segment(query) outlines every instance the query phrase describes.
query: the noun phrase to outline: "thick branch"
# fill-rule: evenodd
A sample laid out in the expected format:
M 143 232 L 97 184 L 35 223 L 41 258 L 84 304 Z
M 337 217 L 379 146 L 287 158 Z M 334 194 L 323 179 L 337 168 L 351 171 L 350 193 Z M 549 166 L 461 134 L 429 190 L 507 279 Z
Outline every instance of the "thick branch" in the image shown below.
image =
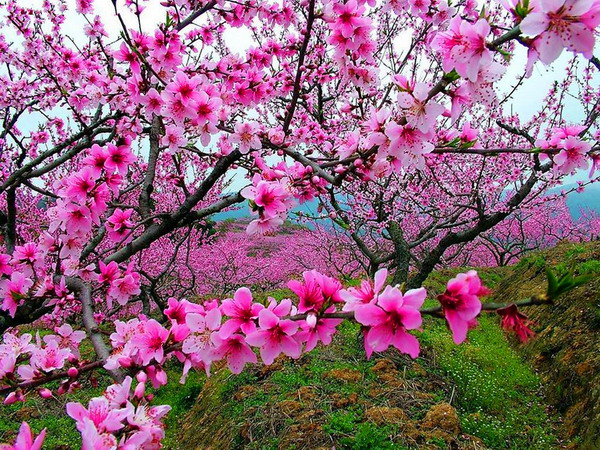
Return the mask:
M 181 225 L 199 202 L 203 200 L 206 195 L 214 185 L 242 155 L 237 149 L 228 155 L 218 160 L 210 174 L 206 178 L 200 185 L 196 191 L 186 199 L 182 205 L 173 213 L 167 216 L 162 222 L 153 224 L 146 229 L 144 233 L 122 248 L 106 258 L 105 263 L 114 261 L 119 263 L 125 261 L 130 257 L 140 251 L 148 247 L 158 239 L 172 231 Z
M 82 306 L 82 319 L 87 333 L 96 353 L 100 359 L 105 360 L 111 355 L 97 327 L 97 324 L 94 318 L 94 312 L 92 302 L 90 287 L 80 279 L 75 277 L 66 277 L 65 281 L 68 288 L 78 293 Z M 123 374 L 118 370 L 111 370 L 109 372 L 115 381 L 120 382 L 123 380 Z

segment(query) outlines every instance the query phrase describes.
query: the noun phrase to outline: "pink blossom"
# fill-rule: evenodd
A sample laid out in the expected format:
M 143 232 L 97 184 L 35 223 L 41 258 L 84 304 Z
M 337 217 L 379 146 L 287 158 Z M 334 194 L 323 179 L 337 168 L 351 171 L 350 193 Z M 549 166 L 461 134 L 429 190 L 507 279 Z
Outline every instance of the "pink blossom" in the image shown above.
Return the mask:
M 444 112 L 445 108 L 441 105 L 428 99 L 428 94 L 429 90 L 427 85 L 423 83 L 416 83 L 411 93 L 403 91 L 398 94 L 397 99 L 399 106 L 403 108 L 408 124 L 425 133 L 431 130 L 435 125 L 437 117 Z
M 572 173 L 579 169 L 586 169 L 589 163 L 588 152 L 592 149 L 591 144 L 578 138 L 573 136 L 569 136 L 563 142 L 564 147 L 558 154 L 553 157 L 554 162 L 561 173 L 566 174 Z
M 534 331 L 529 328 L 532 323 L 527 316 L 518 311 L 517 305 L 512 304 L 505 308 L 498 309 L 497 312 L 501 317 L 501 327 L 506 330 L 515 332 L 522 343 L 527 342 L 531 337 L 535 335 Z
M 246 342 L 251 346 L 260 347 L 261 358 L 266 365 L 271 365 L 279 354 L 283 353 L 292 358 L 298 358 L 301 353 L 301 346 L 293 337 L 296 333 L 298 329 L 298 324 L 292 320 L 282 319 L 272 311 L 268 309 L 264 309 L 259 312 L 259 330 L 249 334 L 246 338 Z
M 4 444 L 0 444 L 0 449 L 5 450 L 40 450 L 44 441 L 46 433 L 46 429 L 42 430 L 35 440 L 33 438 L 32 432 L 29 425 L 25 422 L 22 422 L 16 439 L 13 445 Z
M 387 286 L 385 290 L 378 296 L 377 303 L 364 304 L 356 308 L 355 317 L 358 322 L 369 327 L 365 339 L 365 345 L 378 352 L 385 351 L 391 344 L 403 353 L 409 354 L 413 359 L 419 355 L 419 344 L 416 338 L 406 331 L 420 328 L 422 321 L 419 309 L 425 300 L 426 292 L 424 288 L 409 290 L 403 295 L 401 291 L 395 287 Z
M 3 275 L 10 275 L 12 272 L 12 268 L 10 265 L 11 256 L 7 254 L 0 253 L 0 277 Z
M 160 363 L 164 360 L 164 345 L 167 341 L 169 336 L 169 331 L 163 327 L 155 319 L 149 319 L 144 325 L 144 332 L 133 336 L 132 343 L 137 349 L 142 361 L 142 364 L 147 365 L 153 359 Z
M 167 317 L 179 324 L 185 324 L 186 320 L 187 314 L 192 313 L 203 313 L 204 309 L 200 304 L 192 303 L 184 299 L 180 301 L 172 297 L 168 299 L 168 308 L 164 312 Z
M 186 323 L 191 333 L 183 342 L 182 351 L 189 355 L 195 354 L 208 368 L 214 357 L 213 334 L 217 335 L 216 331 L 220 328 L 221 324 L 222 316 L 221 312 L 219 308 L 214 308 L 203 314 L 195 313 L 188 314 L 186 318 Z
M 305 351 L 308 352 L 313 350 L 320 341 L 325 345 L 329 345 L 331 343 L 337 327 L 342 321 L 341 319 L 334 319 L 318 318 L 310 312 L 307 319 L 300 324 L 301 330 L 298 334 L 298 339 L 302 342 L 306 343 Z M 330 313 L 335 312 L 335 307 L 333 306 L 324 311 Z
M 468 272 L 459 274 L 448 282 L 446 292 L 437 297 L 442 306 L 445 317 L 452 333 L 454 342 L 458 344 L 462 343 L 466 338 L 469 325 L 479 314 L 481 310 L 481 302 L 478 298 L 489 293 L 487 289 L 481 282 L 476 271 L 472 270 Z
M 139 274 L 134 272 L 132 273 L 125 273 L 122 277 L 115 280 L 112 284 L 108 291 L 109 308 L 111 306 L 110 301 L 114 300 L 121 305 L 125 305 L 132 296 L 139 295 L 141 292 Z
M 185 131 L 182 127 L 176 126 L 167 126 L 165 131 L 165 135 L 161 139 L 161 145 L 166 146 L 172 154 L 176 153 L 179 149 L 187 144 L 187 140 L 184 136 Z
M 96 428 L 102 432 L 112 432 L 120 429 L 124 426 L 123 421 L 129 414 L 128 408 L 114 409 L 110 404 L 107 398 L 103 397 L 95 397 L 90 400 L 87 409 L 79 403 L 75 402 L 71 402 L 67 403 L 66 408 L 67 414 L 77 422 L 78 429 L 82 426 L 85 419 L 91 420 Z
M 556 60 L 564 48 L 576 53 L 581 53 L 588 59 L 593 56 L 594 42 L 594 30 L 600 23 L 600 2 L 596 0 L 540 0 L 538 10 L 530 12 L 520 24 L 521 31 L 525 34 L 534 37 L 538 36 L 536 49 L 539 54 L 539 59 L 545 64 L 549 64 Z
M 133 154 L 129 145 L 121 145 L 117 146 L 109 143 L 107 147 L 108 153 L 108 157 L 105 163 L 105 168 L 114 171 L 118 171 L 122 175 L 126 175 L 130 164 L 136 161 L 137 157 Z
M 95 188 L 97 175 L 94 175 L 94 169 L 86 167 L 69 178 L 66 193 L 67 197 L 73 201 L 84 202 L 87 200 L 88 194 Z
M 90 209 L 86 206 L 78 205 L 73 203 L 69 203 L 59 207 L 58 218 L 62 220 L 67 233 L 76 235 L 85 234 L 91 230 L 92 226 L 92 215 Z
M 248 153 L 251 149 L 256 150 L 261 149 L 262 145 L 258 134 L 259 126 L 254 122 L 237 123 L 234 128 L 234 133 L 230 135 L 229 140 L 233 143 L 239 144 L 239 151 L 244 154 Z
M 215 343 L 216 347 L 214 351 L 214 356 L 219 359 L 227 358 L 227 364 L 232 373 L 237 374 L 241 373 L 246 363 L 257 363 L 257 358 L 255 354 L 246 343 L 243 336 L 238 334 L 231 334 L 226 338 L 222 339 L 219 334 L 215 339 Z
M 117 207 L 114 212 L 107 220 L 106 226 L 109 231 L 109 238 L 114 241 L 118 242 L 127 243 L 127 241 L 132 239 L 133 236 L 130 235 L 129 230 L 134 227 L 134 223 L 131 221 L 132 209 L 128 209 L 124 211 Z M 128 239 L 124 241 L 123 240 L 129 233 Z
M 375 273 L 373 282 L 366 280 L 362 281 L 359 287 L 353 287 L 346 289 L 340 291 L 340 297 L 345 303 L 343 309 L 345 311 L 353 311 L 363 304 L 376 303 L 378 296 L 386 281 L 389 272 L 385 268 L 379 270 Z
M 258 317 L 258 313 L 265 307 L 259 303 L 253 303 L 252 295 L 249 289 L 245 288 L 240 288 L 235 293 L 232 299 L 227 299 L 222 302 L 221 311 L 226 315 L 230 317 L 222 326 L 219 332 L 220 339 L 226 339 L 240 329 L 245 335 L 256 331 L 256 326 L 255 321 Z
M 289 205 L 290 194 L 280 182 L 276 181 L 268 181 L 260 180 L 253 186 L 248 186 L 241 191 L 242 196 L 252 201 L 251 205 L 252 209 L 256 211 L 261 215 L 265 215 L 271 217 L 287 210 Z
M 11 276 L 10 280 L 0 280 L 0 294 L 3 298 L 2 309 L 8 311 L 11 317 L 14 317 L 19 303 L 22 299 L 26 298 L 29 290 L 33 285 L 33 281 L 19 272 L 14 272 Z
M 70 348 L 60 348 L 57 341 L 51 340 L 44 348 L 36 347 L 32 350 L 31 355 L 30 362 L 33 369 L 39 369 L 48 372 L 57 369 L 63 368 L 65 363 L 71 354 Z
M 294 280 L 288 281 L 288 286 L 299 298 L 298 312 L 303 313 L 309 311 L 319 311 L 323 305 L 325 300 L 320 286 L 318 282 L 318 272 L 314 271 L 306 271 L 303 273 L 304 283 Z
M 281 226 L 284 222 L 283 218 L 277 215 L 278 216 L 264 216 L 254 220 L 250 222 L 247 228 L 247 233 L 251 235 L 256 234 L 267 234 L 275 230 Z
M 117 263 L 113 261 L 106 265 L 103 261 L 99 261 L 99 269 L 100 273 L 98 276 L 98 282 L 103 283 L 112 284 L 119 276 L 120 271 Z
M 145 106 L 145 112 L 147 116 L 152 117 L 153 114 L 159 115 L 162 107 L 164 103 L 161 96 L 155 88 L 150 88 L 144 97 L 143 95 L 139 102 Z
M 490 27 L 488 23 L 485 19 L 480 19 L 474 24 L 473 24 L 457 15 L 449 22 L 449 30 L 445 32 L 441 32 L 436 34 L 431 44 L 432 48 L 442 54 L 443 69 L 449 73 L 453 68 L 462 76 L 473 82 L 477 81 L 480 68 L 488 64 L 492 61 L 491 53 L 486 44 L 486 38 L 490 32 Z
M 56 341 L 59 347 L 70 349 L 74 355 L 79 356 L 78 349 L 80 344 L 86 336 L 85 332 L 81 330 L 74 331 L 70 324 L 66 323 L 55 329 L 56 335 L 48 335 L 44 337 L 44 342 L 49 343 L 52 341 Z

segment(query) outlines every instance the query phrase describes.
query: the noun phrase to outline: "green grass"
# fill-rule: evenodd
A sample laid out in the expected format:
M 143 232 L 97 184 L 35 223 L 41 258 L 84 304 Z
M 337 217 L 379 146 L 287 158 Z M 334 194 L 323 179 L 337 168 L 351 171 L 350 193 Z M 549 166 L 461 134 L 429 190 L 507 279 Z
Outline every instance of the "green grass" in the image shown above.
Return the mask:
M 464 432 L 480 437 L 490 448 L 554 448 L 557 442 L 550 419 L 545 411 L 545 406 L 540 397 L 540 380 L 530 367 L 524 363 L 510 346 L 505 335 L 498 326 L 496 317 L 484 316 L 479 319 L 479 327 L 469 332 L 469 341 L 458 346 L 453 343 L 449 332 L 443 324 L 429 319 L 424 326 L 425 331 L 421 336 L 422 344 L 433 349 L 436 355 L 436 362 L 440 374 L 450 378 L 456 385 L 453 402 L 458 407 Z

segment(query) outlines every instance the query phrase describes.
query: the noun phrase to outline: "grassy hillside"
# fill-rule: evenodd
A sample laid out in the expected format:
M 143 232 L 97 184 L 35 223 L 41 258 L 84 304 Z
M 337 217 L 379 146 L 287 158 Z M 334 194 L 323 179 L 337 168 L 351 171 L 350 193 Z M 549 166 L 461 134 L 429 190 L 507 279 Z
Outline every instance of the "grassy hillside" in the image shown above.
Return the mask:
M 560 445 L 555 432 L 555 424 L 540 396 L 540 380 L 515 352 L 499 328 L 495 317 L 484 317 L 478 330 L 472 333 L 470 342 L 458 347 L 451 343 L 450 334 L 443 323 L 430 318 L 424 325 L 421 337 L 423 355 L 414 361 L 393 350 L 377 355 L 370 361 L 366 360 L 356 324 L 345 323 L 331 346 L 318 349 L 297 361 L 281 358 L 271 367 L 255 367 L 238 376 L 232 376 L 225 370 L 218 371 L 205 384 L 190 412 L 178 421 L 179 433 L 171 448 L 258 449 L 297 448 L 382 449 L 429 448 L 556 448 Z M 451 272 L 437 274 L 428 282 L 431 293 L 440 292 Z M 502 276 L 497 269 L 487 275 L 487 284 L 493 284 Z
M 496 298 L 501 301 L 543 292 L 545 285 L 545 266 L 555 267 L 560 272 L 571 271 L 577 274 L 590 274 L 594 277 L 590 282 L 559 298 L 552 308 L 539 306 L 528 309 L 531 318 L 537 322 L 538 337 L 520 349 L 540 372 L 548 400 L 564 415 L 565 421 L 562 431 L 570 438 L 574 438 L 582 449 L 600 449 L 600 241 L 587 244 L 564 243 L 553 249 L 528 256 L 518 264 L 498 287 Z

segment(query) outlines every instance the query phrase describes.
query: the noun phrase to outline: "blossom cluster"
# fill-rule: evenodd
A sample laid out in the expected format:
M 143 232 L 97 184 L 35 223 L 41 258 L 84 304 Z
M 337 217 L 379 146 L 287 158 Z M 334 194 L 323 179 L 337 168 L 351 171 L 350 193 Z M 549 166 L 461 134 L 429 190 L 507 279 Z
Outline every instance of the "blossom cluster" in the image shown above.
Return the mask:
M 361 324 L 367 358 L 392 346 L 415 359 L 420 353 L 418 338 L 412 333 L 422 328 L 422 313 L 436 313 L 422 308 L 427 292 L 423 287 L 402 293 L 398 286 L 387 285 L 387 269 L 376 272 L 373 282 L 365 279 L 359 286 L 346 288 L 336 279 L 313 270 L 304 272 L 303 279 L 289 281 L 289 289 L 297 296 L 294 302 L 288 298 L 278 301 L 269 297 L 265 303 L 256 301 L 249 289 L 240 287 L 230 299 L 208 301 L 201 304 L 171 298 L 165 312 L 166 324 L 144 316 L 123 321 L 117 320 L 110 340 L 113 350 L 103 364 L 107 370 L 123 369 L 136 375 L 137 385 L 132 390 L 132 379 L 129 375 L 120 383 L 108 387 L 103 396 L 91 399 L 87 408 L 78 403 L 67 403 L 67 413 L 75 420 L 85 442 L 102 442 L 103 448 L 155 448 L 165 434 L 161 419 L 169 410 L 169 406 L 149 406 L 152 395 L 146 392 L 147 382 L 157 389 L 168 382 L 164 364 L 173 357 L 184 366 L 180 382 L 184 383 L 190 369 L 203 369 L 209 374 L 213 362 L 224 360 L 233 373 L 239 374 L 246 365 L 258 363 L 255 347 L 263 363 L 269 365 L 282 354 L 295 359 L 319 345 L 329 345 L 342 319 L 352 319 Z M 0 350 L 0 379 L 9 386 L 16 386 L 5 399 L 5 404 L 23 400 L 28 391 L 27 383 L 37 387 L 46 377 L 62 370 L 64 378 L 56 394 L 70 392 L 80 386 L 78 379 L 91 365 L 80 360 L 78 348 L 86 334 L 65 324 L 43 339 L 37 337 L 34 344 L 30 334 L 5 334 Z M 476 326 L 475 318 L 481 310 L 480 297 L 489 294 L 474 270 L 460 275 L 448 282 L 447 290 L 437 297 L 456 344 L 465 341 L 467 329 Z M 513 329 L 523 338 L 531 334 L 517 309 L 513 306 L 499 312 L 503 317 L 503 326 Z M 55 394 L 49 389 L 40 386 L 36 392 L 45 399 Z

